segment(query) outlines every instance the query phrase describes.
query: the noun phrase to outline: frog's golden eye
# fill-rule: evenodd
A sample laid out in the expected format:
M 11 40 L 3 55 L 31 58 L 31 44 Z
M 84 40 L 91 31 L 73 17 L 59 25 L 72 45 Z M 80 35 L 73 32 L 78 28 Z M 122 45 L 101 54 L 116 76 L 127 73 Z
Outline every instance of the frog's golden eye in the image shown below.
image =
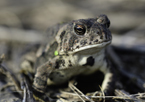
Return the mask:
M 74 30 L 76 34 L 80 35 L 84 35 L 86 31 L 86 27 L 82 24 L 77 24 L 74 26 Z

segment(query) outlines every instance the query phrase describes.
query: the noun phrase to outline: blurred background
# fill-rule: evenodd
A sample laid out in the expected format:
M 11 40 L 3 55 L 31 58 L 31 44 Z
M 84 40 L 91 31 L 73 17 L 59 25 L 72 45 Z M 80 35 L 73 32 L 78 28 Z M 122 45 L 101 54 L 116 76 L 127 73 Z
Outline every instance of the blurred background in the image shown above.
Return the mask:
M 44 39 L 43 38 L 42 34 L 46 31 L 47 28 L 54 25 L 58 23 L 64 22 L 76 19 L 83 19 L 88 18 L 95 17 L 101 14 L 106 14 L 109 18 L 111 22 L 111 24 L 110 29 L 113 35 L 113 39 L 112 44 L 118 46 L 129 47 L 134 47 L 143 50 L 145 50 L 145 1 L 143 0 L 76 0 L 21 0 L 0 0 L 0 54 L 4 53 L 5 55 L 6 53 L 6 59 L 11 62 L 12 61 L 16 61 L 14 65 L 17 64 L 18 65 L 19 58 L 20 56 L 19 51 L 20 53 L 23 49 L 23 45 L 40 42 Z M 14 64 L 10 62 L 10 67 Z
M 120 35 L 125 34 L 132 30 L 141 29 L 141 30 L 134 34 L 136 35 L 144 31 L 145 32 L 143 28 L 144 28 L 145 22 L 145 5 L 144 7 L 145 1 L 143 0 L 92 0 L 76 0 L 78 1 L 72 0 L 0 0 L 0 33 L 0 40 L 9 40 L 9 37 L 6 36 L 6 34 L 2 34 L 3 32 L 5 33 L 9 33 L 8 31 L 4 32 L 6 29 L 13 28 L 17 28 L 16 30 L 21 29 L 19 30 L 33 30 L 38 31 L 37 33 L 46 31 L 47 28 L 61 22 L 64 22 L 76 19 L 80 19 L 87 18 L 95 17 L 100 14 L 107 14 L 111 22 L 111 26 L 110 29 L 113 34 L 118 34 Z M 14 34 L 12 39 L 19 40 L 17 34 Z M 25 32 L 21 31 L 21 34 Z M 31 37 L 25 37 L 27 39 Z M 8 35 L 11 36 L 12 34 Z
M 111 21 L 111 31 L 115 33 L 119 33 L 119 34 L 127 32 L 139 26 L 145 22 L 145 5 L 144 7 L 145 1 L 143 0 L 93 0 L 76 0 L 78 1 L 72 0 L 0 0 L 0 25 L 2 26 L 19 28 L 26 29 L 33 29 L 43 31 L 47 29 L 48 27 L 60 22 L 67 21 L 75 19 L 87 18 L 91 17 L 95 17 L 100 14 L 107 14 Z

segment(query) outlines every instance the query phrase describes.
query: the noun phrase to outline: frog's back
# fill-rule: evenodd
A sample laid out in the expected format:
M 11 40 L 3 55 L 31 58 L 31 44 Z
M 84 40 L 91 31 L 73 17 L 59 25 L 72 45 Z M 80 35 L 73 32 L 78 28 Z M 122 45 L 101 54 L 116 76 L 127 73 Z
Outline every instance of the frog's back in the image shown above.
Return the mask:
M 44 34 L 45 38 L 45 41 L 44 39 L 45 44 L 49 44 L 54 41 L 57 34 L 60 28 L 61 28 L 67 23 L 61 23 L 57 24 L 48 28 Z
M 36 57 L 37 55 L 37 60 L 35 66 L 36 68 L 41 65 L 45 62 L 55 57 L 54 52 L 56 49 L 58 45 L 58 44 L 55 39 L 56 36 L 60 28 L 61 28 L 67 23 L 62 23 L 58 24 L 54 26 L 48 28 L 46 32 L 47 33 L 43 33 L 45 34 L 43 35 L 45 39 L 44 40 L 43 44 L 40 45 L 40 47 L 37 52 Z

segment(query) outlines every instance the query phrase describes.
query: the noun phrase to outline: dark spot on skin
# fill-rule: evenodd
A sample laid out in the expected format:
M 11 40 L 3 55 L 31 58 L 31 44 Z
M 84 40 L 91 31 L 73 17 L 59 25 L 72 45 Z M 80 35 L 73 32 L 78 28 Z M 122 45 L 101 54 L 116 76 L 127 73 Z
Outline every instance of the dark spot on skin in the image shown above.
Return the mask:
M 85 45 L 87 43 L 87 39 L 83 40 L 82 39 L 80 43 L 82 46 Z
M 103 39 L 103 36 L 101 34 L 100 39 Z
M 63 32 L 61 32 L 60 36 L 62 42 L 63 36 L 64 36 L 66 32 L 64 30 Z
M 73 64 L 69 64 L 69 67 L 73 66 L 71 65 Z
M 73 47 L 74 43 L 75 45 L 75 40 L 78 38 L 74 35 L 72 35 L 69 40 L 69 48 Z
M 79 48 L 79 46 L 76 46 L 76 48 Z
M 67 39 L 64 39 L 64 43 L 68 42 L 67 41 Z
M 79 41 L 80 40 L 75 40 L 75 43 L 78 43 Z
M 60 74 L 60 77 L 64 77 L 65 76 Z
M 88 44 L 91 45 L 93 43 L 91 42 Z
M 87 60 L 86 64 L 82 65 L 84 66 L 88 66 L 86 65 L 93 66 L 94 65 L 95 59 L 91 56 L 87 58 Z
M 97 34 L 101 34 L 100 33 L 97 29 Z
M 71 63 L 70 59 L 69 62 L 70 63 Z
M 62 40 L 60 43 L 60 50 L 62 50 Z
M 72 65 L 71 61 L 69 59 L 69 65 L 71 68 Z
M 59 66 L 60 62 L 57 60 L 55 64 L 55 68 L 58 69 L 60 65 Z
M 55 68 L 57 69 L 61 66 L 65 66 L 65 60 L 60 59 L 58 60 L 57 60 L 55 64 Z
M 62 49 L 62 45 L 59 46 L 61 46 L 60 49 L 61 51 Z
M 90 41 L 93 41 L 94 37 L 95 36 L 91 36 Z
M 50 80 L 53 81 L 53 77 L 49 77 Z
M 52 67 L 52 63 L 51 62 L 48 64 L 51 68 Z
M 98 39 L 97 39 L 93 42 L 98 42 Z
M 57 75 L 61 73 L 57 72 L 56 72 Z
M 62 65 L 65 66 L 65 60 L 61 60 Z
M 60 74 L 62 73 L 56 72 L 55 75 L 59 75 L 60 77 L 64 77 L 64 75 Z

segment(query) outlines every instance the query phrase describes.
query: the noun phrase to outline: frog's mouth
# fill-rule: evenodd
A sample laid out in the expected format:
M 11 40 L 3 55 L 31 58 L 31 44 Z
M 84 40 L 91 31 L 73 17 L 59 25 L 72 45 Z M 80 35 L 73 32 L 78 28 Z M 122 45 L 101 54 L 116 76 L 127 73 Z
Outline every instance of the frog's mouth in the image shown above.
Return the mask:
M 74 52 L 71 53 L 75 53 L 85 50 L 93 50 L 95 47 L 96 51 L 101 49 L 110 44 L 111 42 L 112 41 L 107 41 L 105 42 L 100 43 L 93 45 L 89 45 L 82 47 L 79 48 L 72 51 Z

